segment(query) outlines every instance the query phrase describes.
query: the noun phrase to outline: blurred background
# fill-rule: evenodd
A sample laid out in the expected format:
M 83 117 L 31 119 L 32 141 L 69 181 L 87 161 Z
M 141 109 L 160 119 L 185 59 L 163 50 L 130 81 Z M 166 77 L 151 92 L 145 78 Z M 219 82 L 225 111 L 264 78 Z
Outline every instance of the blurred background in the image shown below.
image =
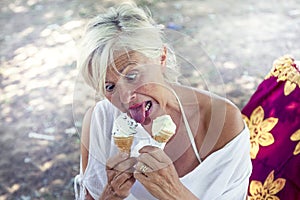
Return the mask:
M 13 199 L 21 200 L 42 199 L 74 199 L 73 184 L 74 177 L 79 171 L 79 163 L 80 141 L 79 135 L 81 123 L 80 113 L 84 113 L 87 107 L 93 100 L 93 92 L 79 87 L 76 83 L 78 72 L 76 68 L 76 47 L 81 36 L 87 20 L 120 1 L 115 0 L 1 0 L 0 5 L 0 121 L 0 200 Z M 285 54 L 289 54 L 300 60 L 300 2 L 296 0 L 267 0 L 263 1 L 249 0 L 195 0 L 191 1 L 183 0 L 138 0 L 137 4 L 150 9 L 155 20 L 167 28 L 184 33 L 200 43 L 213 62 L 220 73 L 223 80 L 226 96 L 240 108 L 246 104 L 260 82 L 271 68 L 274 60 Z M 73 100 L 76 96 L 76 110 L 79 117 L 73 117 Z M 77 98 L 81 91 L 92 98 Z M 191 70 L 190 80 L 197 78 Z

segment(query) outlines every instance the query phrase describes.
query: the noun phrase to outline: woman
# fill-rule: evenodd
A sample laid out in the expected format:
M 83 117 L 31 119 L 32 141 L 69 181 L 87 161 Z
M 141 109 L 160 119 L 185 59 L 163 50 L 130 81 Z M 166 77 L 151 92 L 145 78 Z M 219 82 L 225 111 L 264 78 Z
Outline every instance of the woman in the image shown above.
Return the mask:
M 104 99 L 100 101 L 86 113 L 82 129 L 81 174 L 76 178 L 81 187 L 78 199 L 173 199 L 245 199 L 252 167 L 249 152 L 249 132 L 242 119 L 240 111 L 229 101 L 205 91 L 183 86 L 177 83 L 176 60 L 174 54 L 167 45 L 163 43 L 161 30 L 145 12 L 134 4 L 127 3 L 111 9 L 107 13 L 94 18 L 88 26 L 83 42 L 78 64 L 87 83 L 97 91 Z M 119 152 L 112 139 L 112 133 L 113 122 L 121 113 L 125 113 L 139 123 L 132 150 L 137 156 Z M 151 129 L 153 121 L 159 116 L 169 114 L 176 125 L 176 132 L 163 149 L 148 144 L 153 144 Z

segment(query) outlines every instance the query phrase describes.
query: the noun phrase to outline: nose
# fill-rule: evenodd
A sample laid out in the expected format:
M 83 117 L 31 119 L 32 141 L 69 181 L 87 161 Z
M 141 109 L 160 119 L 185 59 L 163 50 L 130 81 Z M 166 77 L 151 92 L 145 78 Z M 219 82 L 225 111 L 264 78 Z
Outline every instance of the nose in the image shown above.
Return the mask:
M 136 93 L 132 90 L 128 88 L 119 88 L 119 89 L 118 93 L 119 91 L 120 100 L 122 103 L 127 104 L 129 103 L 136 98 Z

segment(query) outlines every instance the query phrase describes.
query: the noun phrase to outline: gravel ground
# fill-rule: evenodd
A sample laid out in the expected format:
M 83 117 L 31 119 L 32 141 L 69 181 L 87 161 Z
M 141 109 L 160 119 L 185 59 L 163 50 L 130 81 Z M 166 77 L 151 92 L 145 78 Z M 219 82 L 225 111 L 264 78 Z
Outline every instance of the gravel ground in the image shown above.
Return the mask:
M 0 17 L 1 30 L 0 35 L 0 118 L 1 122 L 0 129 L 1 138 L 0 143 L 0 200 L 9 199 L 29 200 L 34 199 L 73 199 L 74 195 L 72 186 L 73 178 L 79 171 L 79 149 L 80 143 L 78 134 L 81 118 L 88 105 L 93 104 L 93 93 L 82 86 L 77 78 L 76 63 L 76 45 L 82 33 L 84 25 L 88 18 L 115 4 L 118 0 L 104 0 L 100 1 L 84 0 L 1 0 L 0 5 L 1 12 Z M 195 48 L 183 48 L 181 53 L 186 57 L 197 60 L 202 55 L 212 68 L 205 68 L 202 76 L 207 77 L 208 83 L 220 83 L 224 94 L 241 108 L 245 105 L 259 83 L 264 77 L 272 65 L 273 60 L 284 54 L 290 54 L 299 59 L 300 55 L 299 37 L 300 33 L 300 3 L 295 0 L 280 1 L 276 0 L 257 1 L 253 0 L 230 0 L 218 1 L 214 0 L 184 1 L 176 0 L 172 1 L 142 0 L 138 4 L 151 10 L 154 18 L 166 27 L 188 35 L 189 40 L 197 41 Z M 199 74 L 196 69 L 187 67 L 182 69 L 190 84 L 197 87 L 202 87 L 198 80 Z M 215 77 L 221 78 L 216 81 Z

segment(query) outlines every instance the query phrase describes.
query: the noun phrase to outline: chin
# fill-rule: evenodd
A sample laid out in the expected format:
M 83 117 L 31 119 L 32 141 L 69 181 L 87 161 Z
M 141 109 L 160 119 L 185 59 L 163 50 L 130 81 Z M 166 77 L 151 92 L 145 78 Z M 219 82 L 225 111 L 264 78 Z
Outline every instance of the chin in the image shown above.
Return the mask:
M 152 119 L 149 117 L 148 116 L 142 124 L 143 125 L 147 126 L 148 125 L 151 123 L 152 123 Z

